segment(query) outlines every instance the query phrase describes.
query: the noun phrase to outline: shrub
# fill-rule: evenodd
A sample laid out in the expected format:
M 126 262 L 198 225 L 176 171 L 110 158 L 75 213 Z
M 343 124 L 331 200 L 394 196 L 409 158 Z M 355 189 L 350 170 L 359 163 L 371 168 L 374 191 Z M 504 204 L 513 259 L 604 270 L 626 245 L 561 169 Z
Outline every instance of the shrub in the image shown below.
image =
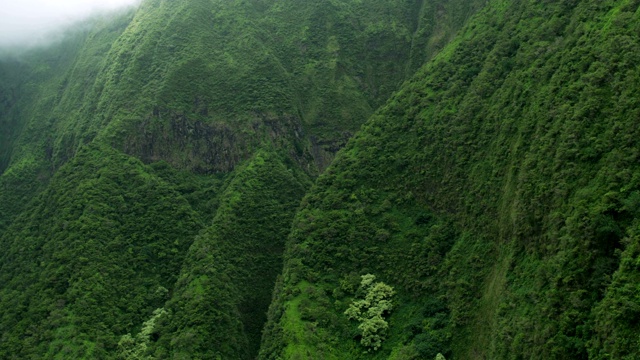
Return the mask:
M 374 283 L 375 279 L 374 275 L 369 274 L 361 276 L 362 280 L 358 292 L 360 296 L 364 295 L 364 299 L 355 300 L 344 313 L 349 319 L 360 321 L 358 328 L 361 335 L 362 335 L 361 344 L 375 351 L 380 348 L 382 342 L 385 339 L 388 326 L 385 316 L 389 314 L 393 307 L 391 299 L 395 293 L 393 288 L 381 282 Z

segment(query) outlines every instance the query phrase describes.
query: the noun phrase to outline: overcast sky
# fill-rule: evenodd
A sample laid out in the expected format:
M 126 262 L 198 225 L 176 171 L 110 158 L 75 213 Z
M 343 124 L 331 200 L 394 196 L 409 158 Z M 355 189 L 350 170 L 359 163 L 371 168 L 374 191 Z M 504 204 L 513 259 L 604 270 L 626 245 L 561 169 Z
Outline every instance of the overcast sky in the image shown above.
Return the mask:
M 139 0 L 0 0 L 0 46 L 7 46 L 37 43 L 50 34 L 76 21 L 83 19 L 96 12 L 103 10 L 111 10 L 139 2 Z

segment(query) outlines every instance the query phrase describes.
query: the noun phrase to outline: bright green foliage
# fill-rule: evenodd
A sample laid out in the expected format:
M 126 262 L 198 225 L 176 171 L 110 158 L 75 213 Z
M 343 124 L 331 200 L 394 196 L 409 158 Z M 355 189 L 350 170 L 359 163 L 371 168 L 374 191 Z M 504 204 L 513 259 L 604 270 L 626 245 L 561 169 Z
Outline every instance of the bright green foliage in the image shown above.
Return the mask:
M 385 338 L 388 325 L 384 318 L 394 308 L 391 299 L 394 294 L 393 288 L 381 282 L 374 283 L 375 279 L 374 275 L 368 274 L 362 276 L 362 281 L 360 285 L 359 292 L 364 295 L 364 299 L 355 300 L 344 313 L 350 319 L 360 321 L 358 328 L 362 336 L 361 344 L 366 347 L 371 347 L 375 352 L 380 347 Z
M 446 360 L 446 358 L 440 353 L 438 353 L 435 359 L 436 360 Z
M 637 233 L 639 178 L 638 141 L 640 37 L 638 1 L 577 1 L 491 1 L 446 48 L 406 83 L 364 126 L 317 181 L 297 215 L 289 239 L 283 281 L 279 287 L 265 335 L 263 358 L 304 356 L 304 351 L 341 358 L 383 358 L 416 350 L 415 358 L 434 358 L 438 353 L 455 358 L 639 358 L 638 342 Z M 345 323 L 332 315 L 346 311 L 344 282 L 361 272 L 379 274 L 396 290 L 396 306 L 389 319 L 389 334 L 381 350 L 363 356 L 354 351 L 358 339 Z M 302 284 L 317 289 L 312 297 L 299 290 Z
M 156 328 L 156 321 L 162 316 L 168 314 L 164 308 L 159 308 L 154 311 L 152 317 L 144 323 L 139 334 L 138 333 L 134 339 L 130 334 L 123 335 L 118 343 L 118 349 L 117 358 L 124 360 L 149 360 L 153 358 L 144 355 L 149 347 L 150 339 Z

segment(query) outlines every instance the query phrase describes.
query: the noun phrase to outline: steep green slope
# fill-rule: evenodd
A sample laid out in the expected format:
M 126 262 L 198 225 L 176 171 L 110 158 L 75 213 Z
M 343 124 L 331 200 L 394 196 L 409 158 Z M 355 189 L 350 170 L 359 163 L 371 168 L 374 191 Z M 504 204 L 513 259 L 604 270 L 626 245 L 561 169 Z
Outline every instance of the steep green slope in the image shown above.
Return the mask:
M 309 182 L 305 175 L 285 166 L 276 154 L 259 150 L 248 163 L 237 170 L 221 196 L 220 205 L 212 225 L 197 236 L 188 254 L 172 297 L 167 305 L 170 312 L 160 327 L 158 344 L 151 350 L 155 358 L 172 358 L 186 356 L 205 358 L 248 358 L 256 356 L 260 342 L 260 338 L 276 277 L 282 269 L 282 255 L 285 239 L 292 219 Z
M 65 124 L 75 120 L 89 97 L 90 89 L 105 61 L 104 55 L 114 41 L 124 30 L 131 18 L 131 12 L 119 12 L 114 14 L 99 16 L 78 24 L 60 41 L 47 47 L 23 51 L 16 54 L 9 52 L 0 58 L 0 73 L 2 77 L 0 116 L 0 200 L 0 232 L 22 211 L 32 197 L 41 191 L 59 166 L 69 159 L 71 155 L 59 156 L 60 148 L 73 146 L 65 140 L 67 129 Z M 63 153 L 72 153 L 69 149 Z
M 11 188 L 25 187 L 24 191 L 3 192 L 4 196 L 31 197 L 57 168 L 73 157 L 78 148 L 96 138 L 147 162 L 163 160 L 177 167 L 201 173 L 228 172 L 251 155 L 265 141 L 283 148 L 310 174 L 316 174 L 326 166 L 346 140 L 412 71 L 409 61 L 421 61 L 436 53 L 443 39 L 450 38 L 482 1 L 383 1 L 367 4 L 356 1 L 303 3 L 298 1 L 149 1 L 136 10 L 135 17 L 129 12 L 93 19 L 60 44 L 21 54 L 27 61 L 17 66 L 7 59 L 0 61 L 3 77 L 1 117 L 2 125 L 2 171 L 13 165 L 12 172 L 1 179 Z M 8 222 L 26 201 L 6 200 Z M 17 68 L 22 68 L 15 80 L 11 79 Z
M 200 172 L 227 172 L 251 154 L 265 138 L 285 147 L 298 162 L 312 173 L 324 168 L 344 142 L 404 79 L 417 23 L 415 11 L 417 4 L 412 1 L 376 2 L 375 6 L 353 1 L 334 3 L 330 1 L 307 3 L 297 1 L 259 2 L 199 0 L 188 2 L 149 1 L 143 4 L 132 24 L 114 46 L 109 56 L 111 65 L 100 78 L 104 92 L 93 110 L 101 116 L 102 122 L 91 122 L 97 126 L 108 125 L 102 133 L 113 145 L 148 161 L 163 159 L 174 165 Z M 432 31 L 419 32 L 420 37 L 430 38 Z M 449 35 L 458 28 L 452 26 Z
M 14 119 L 11 119 L 10 113 L 14 107 L 18 96 L 20 82 L 19 77 L 22 69 L 18 62 L 5 60 L 1 63 L 0 70 L 0 78 L 4 80 L 0 85 L 0 130 L 0 159 L 0 176 L 7 167 L 11 157 L 11 151 L 13 147 L 13 142 L 18 137 L 17 133 L 21 132 Z
M 429 1 L 280 1 L 146 0 L 133 11 L 93 20 L 88 28 L 57 45 L 24 54 L 22 76 L 2 84 L 0 112 L 2 145 L 2 173 L 0 177 L 0 246 L 7 251 L 0 259 L 0 288 L 2 292 L 0 358 L 129 358 L 145 355 L 161 358 L 251 358 L 256 356 L 276 276 L 281 270 L 284 241 L 298 204 L 313 177 L 323 170 L 348 138 L 414 69 L 409 62 L 432 57 L 482 2 L 455 0 L 434 3 L 452 13 L 435 17 Z M 14 70 L 15 64 L 2 60 L 2 77 Z M 427 24 L 424 18 L 443 19 Z
M 323 169 L 330 163 L 335 153 L 371 114 L 373 110 L 379 107 L 417 67 L 412 62 L 420 64 L 434 56 L 485 1 L 439 0 L 402 0 L 365 2 L 357 1 L 317 1 L 312 3 L 290 0 L 268 4 L 262 1 L 263 13 L 258 25 L 263 29 L 261 39 L 273 49 L 281 64 L 291 76 L 295 104 L 310 143 L 310 151 L 317 165 Z
M 454 358 L 594 358 L 638 358 L 639 354 L 638 267 L 638 201 L 640 172 L 638 154 L 640 23 L 638 1 L 492 1 L 447 48 L 426 66 L 365 125 L 306 196 L 288 241 L 284 274 L 271 309 L 260 358 L 350 358 L 433 359 L 438 352 Z M 365 332 L 344 313 L 361 296 L 360 275 L 371 274 L 394 288 L 393 307 L 378 319 L 389 323 L 387 332 L 379 322 Z M 359 344 L 373 335 L 387 337 L 378 351 Z
M 108 147 L 91 146 L 83 150 L 70 162 L 60 169 L 44 192 L 35 198 L 28 210 L 21 214 L 2 236 L 3 252 L 0 259 L 1 271 L 2 341 L 0 345 L 0 358 L 103 358 L 114 351 L 119 337 L 141 322 L 156 308 L 163 306 L 176 280 L 183 258 L 195 235 L 203 224 L 189 204 L 176 188 L 163 180 L 138 160 L 119 153 Z
M 201 173 L 228 172 L 266 141 L 287 149 L 291 157 L 311 174 L 316 174 L 326 166 L 346 140 L 413 70 L 409 63 L 435 55 L 442 38 L 450 38 L 482 1 L 454 0 L 445 2 L 383 1 L 367 4 L 356 1 L 303 3 L 298 1 L 275 2 L 157 1 L 148 0 L 141 4 L 132 21 L 131 12 L 96 18 L 81 26 L 91 30 L 71 33 L 70 38 L 45 50 L 37 50 L 21 54 L 26 61 L 17 66 L 7 59 L 0 62 L 3 73 L 1 118 L 2 124 L 2 170 L 13 164 L 12 172 L 0 180 L 21 191 L 4 192 L 6 208 L 7 222 L 24 201 L 15 200 L 36 193 L 58 167 L 73 157 L 78 147 L 97 138 L 149 163 L 162 159 L 177 167 Z M 22 70 L 14 81 L 10 79 L 18 67 Z

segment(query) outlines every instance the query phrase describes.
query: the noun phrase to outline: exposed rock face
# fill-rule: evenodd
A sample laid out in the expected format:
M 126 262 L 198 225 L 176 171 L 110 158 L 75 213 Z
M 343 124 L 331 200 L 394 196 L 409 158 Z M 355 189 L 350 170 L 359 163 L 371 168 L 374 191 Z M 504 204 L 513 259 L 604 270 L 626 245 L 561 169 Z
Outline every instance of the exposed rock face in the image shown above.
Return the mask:
M 128 131 L 121 147 L 125 153 L 138 157 L 148 163 L 163 160 L 178 168 L 190 170 L 200 174 L 221 173 L 229 173 L 240 163 L 247 159 L 259 147 L 266 144 L 271 144 L 288 154 L 299 166 L 313 174 L 327 162 L 326 157 L 313 157 L 304 149 L 307 147 L 303 129 L 298 118 L 287 115 L 277 116 L 265 114 L 255 114 L 253 119 L 235 123 L 231 121 L 226 122 L 198 120 L 192 120 L 188 116 L 170 111 L 156 113 L 151 117 L 132 126 L 132 130 Z M 332 147 L 333 155 L 339 147 Z

